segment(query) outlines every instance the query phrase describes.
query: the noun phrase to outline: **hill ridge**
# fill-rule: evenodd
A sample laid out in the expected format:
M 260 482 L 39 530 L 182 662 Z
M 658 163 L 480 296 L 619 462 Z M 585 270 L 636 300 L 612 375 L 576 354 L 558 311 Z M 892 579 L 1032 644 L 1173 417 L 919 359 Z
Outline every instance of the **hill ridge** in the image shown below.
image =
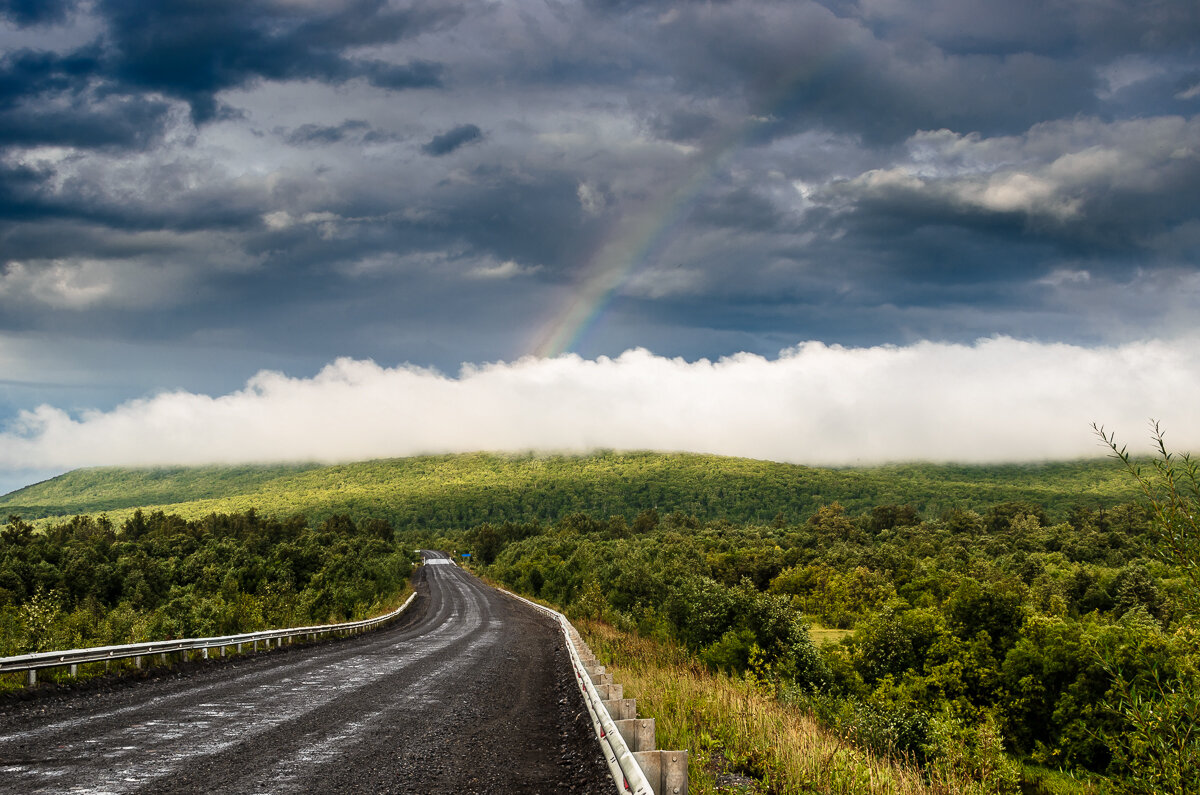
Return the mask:
M 1101 507 L 1136 498 L 1132 486 L 1117 465 L 1107 459 L 986 465 L 898 463 L 867 467 L 827 468 L 699 453 L 638 451 L 602 451 L 589 454 L 497 453 L 480 451 L 332 464 L 309 463 L 139 467 L 97 467 L 75 470 L 0 497 L 0 514 L 16 513 L 29 520 L 106 512 L 116 520 L 139 508 L 172 512 L 191 517 L 250 509 L 278 515 L 301 513 L 318 518 L 341 512 L 386 517 L 399 527 L 465 527 L 485 521 L 551 520 L 576 511 L 603 516 L 622 514 L 630 518 L 644 508 L 691 513 L 700 517 L 765 522 L 782 513 L 789 521 L 801 521 L 823 504 L 838 501 L 853 513 L 881 504 L 910 503 L 929 516 L 947 508 L 979 508 L 1013 499 L 1037 502 L 1061 517 L 1073 504 Z

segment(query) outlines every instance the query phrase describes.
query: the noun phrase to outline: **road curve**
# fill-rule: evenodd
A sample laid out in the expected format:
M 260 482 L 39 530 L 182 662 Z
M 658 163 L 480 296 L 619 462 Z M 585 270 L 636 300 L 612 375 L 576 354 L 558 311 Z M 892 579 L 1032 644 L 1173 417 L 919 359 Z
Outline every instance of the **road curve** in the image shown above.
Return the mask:
M 416 578 L 418 597 L 403 618 L 390 628 L 343 640 L 188 667 L 188 671 L 133 684 L 118 683 L 0 704 L 0 793 L 146 793 L 177 792 L 285 793 L 313 792 L 346 793 L 610 793 L 614 790 L 569 667 L 560 634 L 550 619 L 486 586 L 456 565 L 423 565 Z

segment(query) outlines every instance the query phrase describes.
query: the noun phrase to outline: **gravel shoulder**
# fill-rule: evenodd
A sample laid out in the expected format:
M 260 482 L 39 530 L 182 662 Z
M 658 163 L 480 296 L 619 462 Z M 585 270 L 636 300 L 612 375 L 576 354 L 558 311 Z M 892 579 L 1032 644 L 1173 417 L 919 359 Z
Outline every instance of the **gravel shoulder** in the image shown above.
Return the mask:
M 570 669 L 562 636 L 548 617 L 498 593 L 455 565 L 426 565 L 420 569 L 415 582 L 418 597 L 402 619 L 385 630 L 333 642 L 289 647 L 255 656 L 192 664 L 144 681 L 102 680 L 74 690 L 45 692 L 0 701 L 0 793 L 103 792 L 182 792 L 479 793 L 611 793 L 614 789 Z

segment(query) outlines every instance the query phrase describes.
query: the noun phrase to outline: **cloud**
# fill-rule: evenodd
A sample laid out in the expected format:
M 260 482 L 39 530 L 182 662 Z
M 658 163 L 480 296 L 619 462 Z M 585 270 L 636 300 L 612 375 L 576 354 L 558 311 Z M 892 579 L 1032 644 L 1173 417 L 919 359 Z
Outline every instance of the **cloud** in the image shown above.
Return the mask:
M 0 302 L 11 306 L 18 302 L 34 302 L 55 309 L 80 310 L 96 306 L 117 307 L 139 307 L 164 301 L 173 298 L 182 291 L 184 278 L 181 274 L 137 260 L 105 260 L 81 258 L 46 260 L 8 261 L 0 271 Z
M 158 94 L 187 102 L 197 125 L 230 117 L 230 111 L 216 97 L 221 91 L 250 85 L 262 80 L 317 80 L 339 85 L 358 78 L 386 91 L 440 86 L 443 66 L 430 60 L 413 59 L 402 62 L 357 56 L 360 49 L 406 39 L 458 18 L 460 9 L 448 3 L 413 3 L 398 9 L 383 0 L 362 0 L 312 5 L 271 2 L 267 0 L 157 3 L 148 5 L 128 0 L 100 0 L 87 8 L 104 21 L 105 33 L 97 41 L 65 57 L 22 51 L 17 59 L 57 68 L 53 82 L 34 82 L 29 88 L 71 103 L 80 91 L 101 84 L 106 95 Z M 68 4 L 61 2 L 31 4 L 9 0 L 0 6 L 0 16 L 22 26 L 62 21 L 67 16 Z M 0 95 L 4 94 L 4 76 L 0 73 Z
M 468 272 L 468 277 L 480 279 L 508 279 L 520 276 L 532 275 L 542 269 L 539 265 L 529 266 L 522 265 L 513 260 L 507 260 L 501 263 L 485 264 L 474 268 Z
M 366 121 L 352 119 L 335 126 L 321 125 L 309 123 L 299 126 L 288 134 L 285 139 L 287 143 L 294 146 L 315 145 L 326 145 L 340 142 L 352 133 L 370 131 L 370 126 Z
M 1149 416 L 1162 421 L 1173 448 L 1200 447 L 1200 418 L 1177 397 L 1200 392 L 1200 350 L 1195 339 L 1144 342 L 1108 348 L 1034 343 L 999 337 L 964 346 L 924 342 L 904 347 L 843 348 L 810 341 L 771 359 L 749 354 L 693 362 L 656 356 L 642 349 L 592 361 L 575 356 L 464 366 L 456 378 L 415 366 L 386 368 L 369 361 L 338 359 L 311 378 L 292 378 L 276 372 L 259 372 L 242 390 L 217 397 L 180 391 L 128 402 L 108 412 L 88 412 L 76 418 L 48 405 L 21 414 L 0 437 L 0 466 L 8 469 L 182 463 L 297 460 L 333 461 L 481 449 L 583 451 L 599 448 L 681 450 L 827 465 L 903 460 L 1010 461 L 1083 457 L 1101 453 L 1088 425 L 1095 420 L 1116 431 L 1136 450 Z
M 473 124 L 466 124 L 455 127 L 444 133 L 435 136 L 422 147 L 422 151 L 431 156 L 438 157 L 446 155 L 468 144 L 481 140 L 483 136 L 481 129 Z
M 41 25 L 63 21 L 75 3 L 70 0 L 0 0 L 0 17 L 10 19 L 19 26 Z
M 1163 117 L 1110 122 L 1086 118 L 1041 123 L 1019 136 L 985 137 L 942 130 L 917 132 L 907 142 L 908 157 L 848 179 L 834 179 L 814 193 L 832 209 L 861 211 L 868 216 L 893 215 L 922 226 L 953 225 L 985 231 L 990 229 L 1010 235 L 1014 227 L 1027 236 L 1042 239 L 1068 250 L 1086 249 L 1094 256 L 1121 254 L 1138 249 L 1152 252 L 1161 247 L 1164 232 L 1195 221 L 1195 201 L 1200 198 L 1200 118 Z

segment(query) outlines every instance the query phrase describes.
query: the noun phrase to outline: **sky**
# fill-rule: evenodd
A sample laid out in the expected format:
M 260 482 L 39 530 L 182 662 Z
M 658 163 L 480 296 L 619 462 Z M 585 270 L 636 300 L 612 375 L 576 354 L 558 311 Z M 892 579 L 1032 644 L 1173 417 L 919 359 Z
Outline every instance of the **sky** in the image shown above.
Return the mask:
M 666 448 L 835 465 L 894 460 L 1036 460 L 1102 454 L 1089 425 L 1097 421 L 1138 445 L 1154 417 L 1178 448 L 1200 448 L 1200 5 L 1191 0 L 787 0 L 783 2 L 256 0 L 143 3 L 130 0 L 0 0 L 0 491 L 81 465 L 217 461 L 338 460 L 456 450 Z

